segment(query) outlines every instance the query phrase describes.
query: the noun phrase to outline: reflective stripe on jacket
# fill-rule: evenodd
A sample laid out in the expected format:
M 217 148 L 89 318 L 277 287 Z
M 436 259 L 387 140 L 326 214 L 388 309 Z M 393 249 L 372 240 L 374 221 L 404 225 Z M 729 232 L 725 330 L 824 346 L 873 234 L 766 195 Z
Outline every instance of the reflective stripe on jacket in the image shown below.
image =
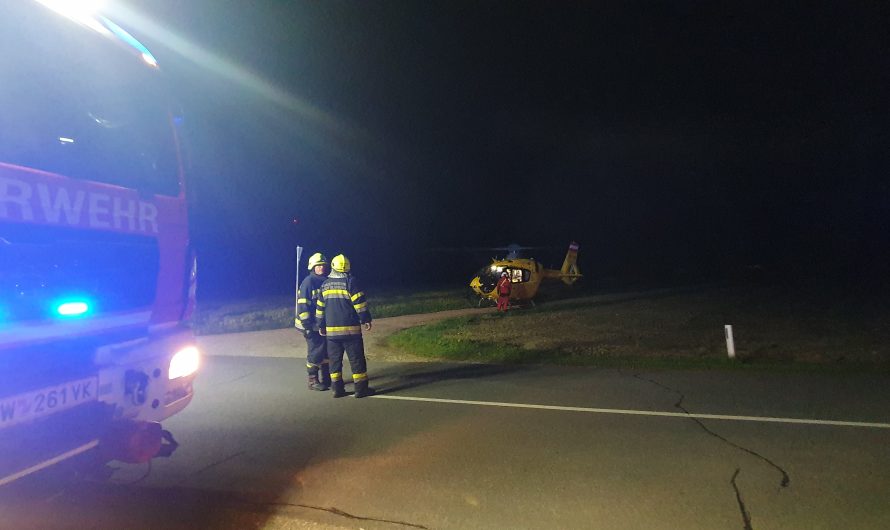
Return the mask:
M 332 272 L 321 286 L 316 312 L 319 327 L 324 328 L 329 337 L 361 335 L 361 325 L 370 322 L 372 318 L 367 306 L 367 301 L 364 293 L 360 290 L 354 277 L 342 273 Z
M 312 273 L 302 281 L 299 289 L 297 303 L 297 316 L 298 328 L 311 330 L 315 329 L 316 320 L 317 302 L 319 297 L 320 289 L 327 276 Z

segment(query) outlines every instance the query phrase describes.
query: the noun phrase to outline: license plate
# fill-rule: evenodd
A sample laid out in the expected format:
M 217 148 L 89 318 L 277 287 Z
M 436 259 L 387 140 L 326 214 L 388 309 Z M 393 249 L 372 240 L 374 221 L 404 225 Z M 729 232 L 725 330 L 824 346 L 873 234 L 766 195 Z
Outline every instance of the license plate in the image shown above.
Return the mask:
M 97 377 L 90 377 L 24 393 L 14 396 L 0 398 L 0 429 L 35 420 L 97 399 Z

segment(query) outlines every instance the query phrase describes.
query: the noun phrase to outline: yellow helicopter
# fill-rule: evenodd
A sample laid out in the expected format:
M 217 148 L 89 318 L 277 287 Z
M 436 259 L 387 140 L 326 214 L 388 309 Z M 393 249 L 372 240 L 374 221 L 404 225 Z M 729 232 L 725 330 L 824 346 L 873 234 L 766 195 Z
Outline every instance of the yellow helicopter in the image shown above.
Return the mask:
M 506 272 L 512 284 L 510 300 L 518 302 L 529 301 L 533 303 L 533 299 L 537 293 L 543 279 L 560 280 L 567 285 L 571 285 L 583 276 L 577 265 L 578 243 L 572 242 L 569 246 L 563 265 L 559 270 L 547 269 L 539 262 L 531 258 L 520 257 L 519 252 L 523 247 L 512 245 L 503 248 L 509 251 L 504 259 L 493 259 L 491 264 L 479 270 L 469 284 L 470 288 L 479 298 L 479 304 L 489 301 L 496 301 L 498 297 L 496 286 L 502 274 Z

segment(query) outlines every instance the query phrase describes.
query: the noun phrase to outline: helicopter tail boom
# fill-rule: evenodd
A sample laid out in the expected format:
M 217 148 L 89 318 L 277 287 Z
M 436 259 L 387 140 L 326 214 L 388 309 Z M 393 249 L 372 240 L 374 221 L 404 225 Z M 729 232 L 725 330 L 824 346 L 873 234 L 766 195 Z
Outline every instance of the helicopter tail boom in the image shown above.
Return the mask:
M 579 246 L 576 242 L 572 242 L 569 246 L 566 256 L 560 271 L 560 279 L 567 285 L 571 285 L 575 282 L 582 276 L 577 265 L 577 257 Z

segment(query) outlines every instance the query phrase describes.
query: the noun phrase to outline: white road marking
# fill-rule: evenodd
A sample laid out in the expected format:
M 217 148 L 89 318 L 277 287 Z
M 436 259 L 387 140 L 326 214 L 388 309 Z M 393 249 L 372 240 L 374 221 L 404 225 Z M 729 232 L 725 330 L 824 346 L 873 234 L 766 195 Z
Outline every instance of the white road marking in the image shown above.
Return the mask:
M 23 477 L 41 470 L 78 455 L 98 446 L 99 441 L 98 439 L 71 450 L 13 474 L 0 479 L 0 487 Z
M 890 429 L 890 423 L 864 422 L 776 417 L 743 416 L 673 412 L 595 408 L 531 404 L 447 399 L 388 395 L 376 395 L 371 397 L 378 399 L 384 399 L 470 405 L 510 408 L 532 409 L 607 414 L 684 418 L 737 421 L 814 425 Z

